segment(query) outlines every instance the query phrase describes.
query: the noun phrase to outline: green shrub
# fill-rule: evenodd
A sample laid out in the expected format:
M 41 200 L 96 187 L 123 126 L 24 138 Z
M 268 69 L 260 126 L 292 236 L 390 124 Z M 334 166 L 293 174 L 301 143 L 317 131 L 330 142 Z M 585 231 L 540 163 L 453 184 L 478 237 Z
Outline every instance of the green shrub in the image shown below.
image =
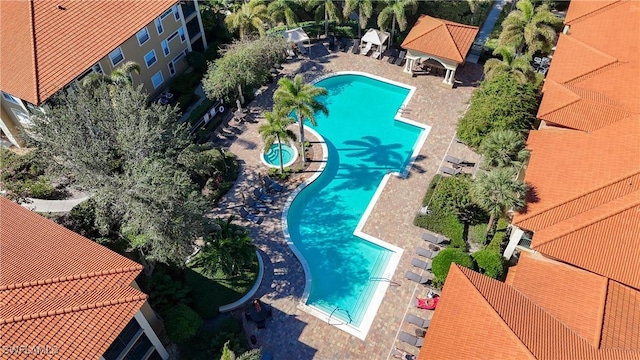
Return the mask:
M 179 107 L 183 112 L 187 110 L 190 105 L 198 100 L 199 96 L 193 93 L 188 93 L 179 96 L 177 101 Z
M 504 271 L 504 263 L 503 258 L 500 253 L 494 250 L 490 249 L 484 249 L 479 251 L 472 254 L 472 256 L 476 263 L 478 268 L 481 273 L 492 278 L 497 279 L 503 275 Z
M 187 304 L 191 288 L 182 281 L 171 276 L 169 270 L 164 266 L 157 266 L 150 278 L 147 278 L 146 286 L 149 294 L 149 302 L 153 308 L 161 314 L 166 314 L 171 309 L 180 304 Z
M 168 337 L 172 342 L 179 343 L 183 343 L 194 337 L 203 323 L 203 321 L 197 313 L 189 307 L 183 304 L 179 304 L 167 311 L 164 318 L 164 322 Z
M 209 110 L 215 103 L 215 101 L 205 98 L 198 107 L 195 108 L 190 114 L 187 121 L 191 126 L 194 126 Z
M 241 354 L 247 350 L 246 342 L 239 340 L 244 338 L 241 321 L 232 317 L 228 317 L 216 323 L 215 327 L 209 328 L 201 328 L 196 335 L 190 340 L 180 345 L 180 359 L 201 360 L 220 359 L 225 342 L 229 341 L 229 347 L 235 354 Z
M 341 37 L 354 38 L 355 38 L 357 34 L 357 30 L 356 26 L 335 26 L 334 31 L 335 36 Z
M 0 148 L 0 189 L 7 190 L 10 196 L 19 198 L 26 197 L 30 197 L 44 199 L 49 199 L 57 196 L 58 192 L 54 186 L 48 181 L 44 170 L 45 166 L 42 160 L 38 156 L 36 151 L 30 151 L 24 155 L 19 155 L 8 149 L 4 148 Z
M 488 249 L 491 249 L 500 253 L 503 251 L 503 246 L 508 239 L 506 237 L 506 231 L 508 227 L 509 223 L 505 218 L 500 218 L 497 223 L 496 230 L 491 240 L 487 246 Z
M 469 268 L 473 268 L 473 261 L 470 255 L 459 249 L 453 248 L 446 248 L 436 255 L 432 262 L 432 270 L 435 276 L 434 283 L 435 286 L 439 287 L 443 285 L 445 281 L 452 263 Z
M 445 177 L 440 180 L 431 198 L 430 208 L 460 217 L 465 211 L 473 206 L 469 193 L 471 182 L 471 177 L 468 175 L 463 175 L 459 176 L 455 176 Z
M 431 197 L 432 197 L 436 187 L 442 178 L 443 176 L 439 174 L 435 174 L 428 186 L 427 191 L 424 197 L 422 202 L 422 206 L 427 206 L 427 204 L 429 204 Z
M 206 60 L 207 60 L 204 54 L 200 52 L 194 51 L 187 53 L 186 57 L 185 58 L 187 62 L 196 72 L 200 72 L 205 69 L 207 65 Z
M 198 85 L 201 79 L 201 74 L 194 72 L 184 73 L 177 76 L 172 80 L 170 86 L 171 92 L 178 96 L 185 94 L 193 93 L 195 89 Z

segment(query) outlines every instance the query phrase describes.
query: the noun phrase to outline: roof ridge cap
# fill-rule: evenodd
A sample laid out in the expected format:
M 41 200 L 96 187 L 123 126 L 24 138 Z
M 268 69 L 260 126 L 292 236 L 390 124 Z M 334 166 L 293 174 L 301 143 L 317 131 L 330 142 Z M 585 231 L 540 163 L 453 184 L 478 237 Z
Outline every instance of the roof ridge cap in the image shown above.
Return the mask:
M 512 336 L 531 356 L 535 358 L 535 356 L 531 350 L 513 330 L 507 323 L 501 315 L 478 288 L 477 288 L 476 284 L 472 281 L 463 268 L 471 272 L 476 272 L 472 270 L 467 268 L 465 268 L 455 263 L 451 263 L 457 270 L 461 272 L 473 289 L 485 302 L 490 310 L 494 313 L 496 317 L 500 319 L 501 326 L 507 329 L 508 332 L 512 334 Z M 517 291 L 514 287 L 504 284 L 510 287 Z
M 572 79 L 567 80 L 564 84 L 568 85 L 575 86 L 579 83 L 601 74 L 603 72 L 607 71 L 611 69 L 616 68 L 628 63 L 630 62 L 623 62 L 614 57 L 602 52 L 604 54 L 613 59 L 613 61 L 589 72 L 578 76 Z
M 4 325 L 10 323 L 18 322 L 52 316 L 61 315 L 98 308 L 145 300 L 147 299 L 147 295 L 144 294 L 138 295 L 111 300 L 77 306 L 69 308 L 57 309 L 59 310 L 23 315 L 5 319 L 0 318 L 0 325 Z
M 518 218 L 518 223 L 525 220 L 538 216 L 546 212 L 567 204 L 571 202 L 581 198 L 588 194 L 598 191 L 615 184 L 626 179 L 640 174 L 640 169 L 636 169 L 638 170 L 633 170 L 628 174 L 623 175 L 608 182 L 600 186 L 591 189 L 578 195 L 576 195 L 562 202 L 558 203 L 554 205 L 549 205 L 541 210 L 534 214 L 519 214 Z M 563 130 L 557 130 L 553 129 L 553 131 L 565 131 Z M 587 136 L 589 134 L 580 133 Z M 608 201 L 614 201 L 616 199 Z
M 41 104 L 40 84 L 39 77 L 39 66 L 36 41 L 35 21 L 35 17 L 34 0 L 30 0 L 29 3 L 30 20 L 31 36 L 31 44 L 32 48 L 31 50 L 33 58 L 32 60 L 34 67 L 35 93 L 36 97 L 37 105 Z
M 456 52 L 458 55 L 460 59 L 460 61 L 464 62 L 464 58 L 461 53 L 460 49 L 453 36 L 449 28 L 449 26 L 446 22 L 442 22 L 442 25 L 446 31 L 447 35 L 448 35 L 447 38 L 456 50 Z M 457 59 L 451 59 L 457 61 L 459 60 Z
M 575 99 L 561 106 L 547 112 L 543 114 L 538 113 L 536 117 L 541 118 L 550 114 L 556 112 L 569 106 L 570 105 L 580 101 L 581 97 L 562 83 L 560 83 L 554 80 L 545 80 L 545 88 L 549 83 L 549 86 L 554 86 L 558 88 L 566 94 L 570 95 L 575 98 Z M 543 98 L 544 101 L 544 95 Z
M 598 215 L 587 221 L 578 224 L 578 226 L 569 228 L 559 233 L 552 238 L 542 241 L 543 242 L 538 241 L 534 249 L 538 251 L 539 247 L 558 240 L 563 237 L 569 234 L 585 228 L 610 217 L 611 215 L 620 213 L 636 206 L 640 205 L 640 190 L 637 190 L 626 195 L 626 197 L 631 197 L 635 196 L 639 198 L 635 201 L 631 201 L 628 205 L 623 203 L 608 211 L 604 211 L 598 210 Z M 601 205 L 595 208 L 592 208 L 573 217 L 577 217 L 592 211 L 596 211 L 599 207 L 616 202 L 621 202 L 625 197 L 617 198 Z M 544 230 L 562 223 L 560 222 L 537 232 L 545 231 Z
M 119 274 L 129 272 L 138 272 L 143 270 L 142 264 L 136 266 L 104 270 L 96 272 L 87 273 L 71 275 L 49 279 L 33 281 L 7 285 L 0 285 L 0 291 L 11 290 L 34 286 L 47 285 L 55 283 L 59 283 L 69 281 L 78 280 L 109 275 Z

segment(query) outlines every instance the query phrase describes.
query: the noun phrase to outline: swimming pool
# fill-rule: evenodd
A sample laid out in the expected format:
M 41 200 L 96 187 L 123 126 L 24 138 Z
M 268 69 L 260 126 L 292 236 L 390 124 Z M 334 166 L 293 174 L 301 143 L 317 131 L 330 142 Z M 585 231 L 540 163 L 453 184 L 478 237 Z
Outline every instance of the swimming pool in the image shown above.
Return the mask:
M 279 143 L 275 143 L 270 146 L 268 151 L 261 153 L 261 158 L 264 164 L 270 167 L 280 168 L 280 148 L 282 149 L 282 162 L 284 165 L 284 167 L 288 167 L 294 163 L 298 155 L 297 149 L 291 145 L 285 144 L 281 144 L 281 148 Z
M 392 83 L 365 74 L 345 73 L 319 80 L 315 85 L 327 88 L 329 95 L 320 99 L 329 108 L 329 117 L 317 113 L 317 127 L 311 127 L 324 138 L 328 160 L 322 173 L 305 187 L 292 195 L 288 208 L 283 215 L 285 233 L 292 248 L 303 264 L 307 278 L 306 306 L 311 313 L 363 339 L 368 331 L 403 250 L 365 234 L 360 231 L 390 173 L 402 176 L 408 171 L 412 157 L 416 155 L 428 133 L 428 127 L 407 121 L 397 121 L 398 110 L 407 104 L 415 89 L 402 84 Z

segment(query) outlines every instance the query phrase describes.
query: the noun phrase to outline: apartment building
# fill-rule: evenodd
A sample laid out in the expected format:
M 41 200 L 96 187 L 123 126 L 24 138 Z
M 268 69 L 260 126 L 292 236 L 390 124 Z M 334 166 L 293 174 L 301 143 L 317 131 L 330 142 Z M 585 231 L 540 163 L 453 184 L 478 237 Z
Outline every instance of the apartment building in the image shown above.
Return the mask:
M 452 265 L 418 359 L 640 359 L 640 81 L 640 8 L 635 0 L 572 0 L 567 13 L 564 33 L 560 35 L 543 89 L 543 97 L 537 117 L 541 120 L 540 128 L 530 133 L 527 143 L 532 155 L 523 179 L 533 188 L 526 209 L 514 215 L 512 233 L 504 257 L 518 259 L 517 265 L 510 268 L 505 283 L 494 280 L 468 269 Z
M 144 1 L 118 0 L 81 1 L 65 0 L 10 0 L 0 2 L 1 19 L 0 26 L 0 115 L 0 130 L 5 141 L 19 147 L 25 146 L 20 134 L 23 128 L 30 125 L 30 116 L 36 108 L 45 104 L 54 94 L 75 84 L 91 73 L 110 74 L 113 70 L 127 61 L 137 62 L 141 68 L 140 74 L 131 74 L 134 86 L 142 85 L 152 98 L 160 93 L 174 76 L 186 70 L 188 66 L 184 58 L 189 51 L 205 51 L 207 44 L 197 0 L 187 1 L 166 0 Z
M 156 333 L 162 326 L 146 301 L 147 297 L 136 285 L 135 279 L 142 270 L 142 266 L 23 207 L 0 196 L 0 303 L 2 307 L 0 314 L 0 349 L 3 359 L 59 358 L 64 359 L 138 359 L 142 360 L 168 359 L 168 354 Z

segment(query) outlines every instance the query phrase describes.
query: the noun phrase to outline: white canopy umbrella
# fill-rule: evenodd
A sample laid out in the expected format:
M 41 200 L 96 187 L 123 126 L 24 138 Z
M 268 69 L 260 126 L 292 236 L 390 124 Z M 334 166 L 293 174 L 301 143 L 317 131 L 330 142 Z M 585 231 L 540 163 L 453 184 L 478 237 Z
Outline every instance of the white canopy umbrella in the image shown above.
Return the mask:
M 284 31 L 283 36 L 287 41 L 297 43 L 305 42 L 309 42 L 310 40 L 308 36 L 305 31 L 301 28 L 300 27 L 298 28 Z
M 384 44 L 388 40 L 390 35 L 388 32 L 384 32 L 376 29 L 370 28 L 365 34 L 362 38 L 361 42 L 366 43 L 372 43 L 372 44 L 380 46 Z

